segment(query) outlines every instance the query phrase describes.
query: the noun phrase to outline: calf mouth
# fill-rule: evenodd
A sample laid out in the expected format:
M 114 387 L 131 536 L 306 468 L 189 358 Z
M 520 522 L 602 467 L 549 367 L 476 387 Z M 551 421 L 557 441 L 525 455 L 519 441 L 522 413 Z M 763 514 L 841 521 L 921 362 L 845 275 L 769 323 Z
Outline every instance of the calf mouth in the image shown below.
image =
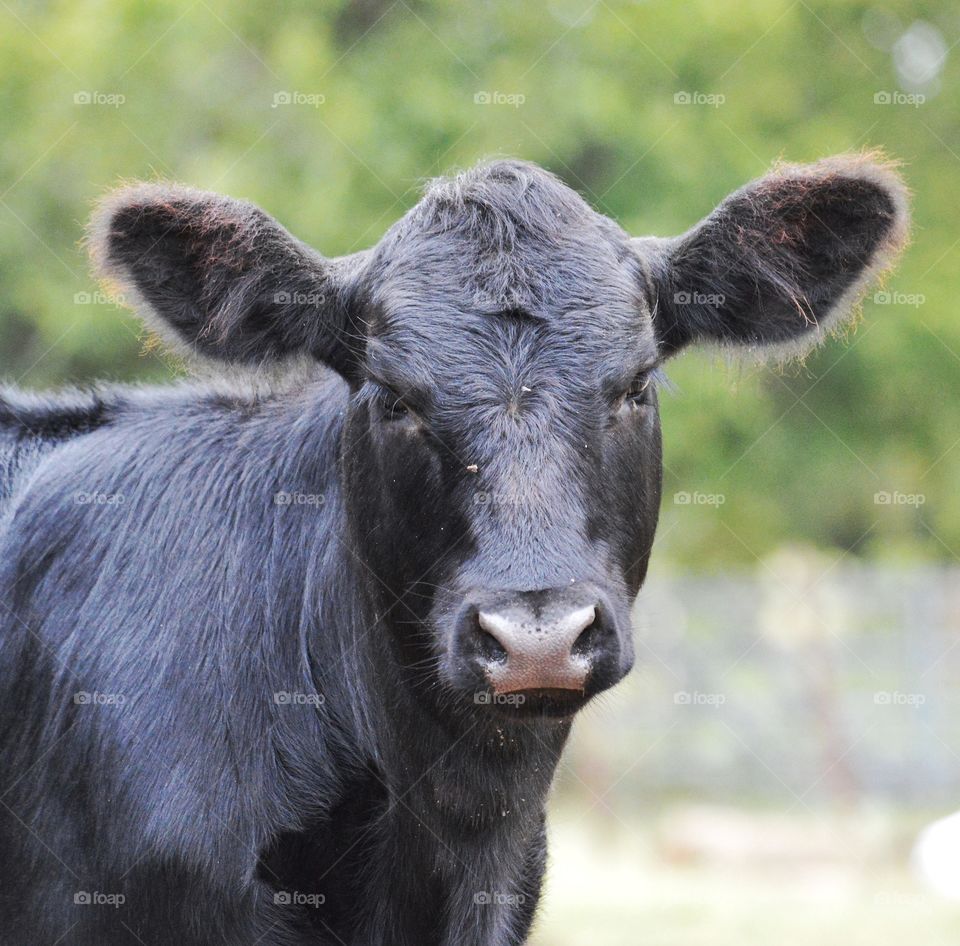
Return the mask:
M 570 719 L 592 698 L 585 690 L 547 687 L 543 687 L 507 692 L 500 692 L 491 689 L 477 693 L 475 699 L 477 704 L 487 707 L 497 715 L 505 719 L 518 720 L 542 718 L 549 719 Z

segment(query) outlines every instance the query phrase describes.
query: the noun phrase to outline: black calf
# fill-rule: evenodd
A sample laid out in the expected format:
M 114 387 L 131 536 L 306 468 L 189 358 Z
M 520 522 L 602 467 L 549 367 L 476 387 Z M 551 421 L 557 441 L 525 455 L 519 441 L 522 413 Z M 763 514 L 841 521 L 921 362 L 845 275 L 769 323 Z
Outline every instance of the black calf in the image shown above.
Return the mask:
M 838 158 L 805 167 L 785 167 L 737 192 L 696 228 L 676 240 L 632 239 L 548 173 L 521 162 L 497 162 L 431 185 L 423 198 L 373 249 L 338 260 L 323 259 L 249 204 L 177 187 L 140 185 L 108 197 L 92 226 L 91 244 L 98 265 L 174 345 L 227 378 L 151 390 L 121 389 L 35 401 L 11 392 L 0 401 L 3 517 L 0 533 L 0 942 L 14 946 L 253 946 L 259 944 L 502 946 L 524 942 L 534 914 L 545 862 L 544 804 L 574 712 L 632 666 L 629 611 L 646 573 L 660 499 L 661 453 L 656 387 L 660 363 L 692 340 L 793 352 L 818 342 L 901 245 L 907 228 L 904 189 L 891 169 L 865 158 Z

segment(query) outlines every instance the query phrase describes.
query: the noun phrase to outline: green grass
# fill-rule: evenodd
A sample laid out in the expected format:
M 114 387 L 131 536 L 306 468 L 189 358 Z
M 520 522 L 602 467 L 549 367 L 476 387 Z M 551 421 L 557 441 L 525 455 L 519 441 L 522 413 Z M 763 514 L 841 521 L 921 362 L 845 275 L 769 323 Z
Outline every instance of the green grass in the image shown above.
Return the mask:
M 866 850 L 842 850 L 839 857 L 820 862 L 767 859 L 759 864 L 718 862 L 683 865 L 667 862 L 658 852 L 651 831 L 598 819 L 570 820 L 560 816 L 552 828 L 551 866 L 537 926 L 531 943 L 540 946 L 854 946 L 955 946 L 960 940 L 960 905 L 941 901 L 925 893 L 910 876 L 902 857 L 869 856 Z

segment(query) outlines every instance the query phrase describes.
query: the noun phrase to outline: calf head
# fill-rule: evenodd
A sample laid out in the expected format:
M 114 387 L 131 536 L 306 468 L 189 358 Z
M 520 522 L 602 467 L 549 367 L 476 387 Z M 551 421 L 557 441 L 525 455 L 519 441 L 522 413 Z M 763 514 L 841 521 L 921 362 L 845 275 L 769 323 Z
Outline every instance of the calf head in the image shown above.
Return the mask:
M 367 571 L 392 655 L 411 686 L 438 708 L 456 702 L 468 712 L 566 716 L 626 674 L 634 659 L 628 613 L 645 576 L 658 514 L 662 465 L 657 385 L 661 364 L 691 343 L 708 342 L 779 356 L 804 352 L 842 322 L 870 278 L 890 262 L 907 235 L 905 189 L 892 169 L 867 155 L 781 168 L 737 191 L 690 231 L 676 238 L 632 238 L 550 174 L 528 163 L 501 160 L 431 184 L 420 202 L 369 251 L 326 260 L 250 204 L 177 187 L 138 184 L 109 196 L 93 222 L 94 258 L 175 345 L 205 359 L 263 367 L 294 354 L 323 362 L 346 378 L 351 393 L 341 446 L 341 471 L 352 550 Z

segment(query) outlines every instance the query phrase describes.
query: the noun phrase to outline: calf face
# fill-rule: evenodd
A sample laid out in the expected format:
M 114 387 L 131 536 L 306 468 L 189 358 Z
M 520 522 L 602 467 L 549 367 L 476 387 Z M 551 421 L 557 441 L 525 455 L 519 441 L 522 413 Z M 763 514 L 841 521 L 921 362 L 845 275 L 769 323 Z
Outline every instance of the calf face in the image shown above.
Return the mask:
M 337 370 L 349 382 L 350 396 L 341 447 L 341 475 L 348 517 L 347 541 L 368 577 L 372 597 L 390 633 L 389 649 L 410 686 L 440 711 L 567 715 L 626 674 L 633 660 L 629 612 L 647 569 L 660 501 L 661 449 L 656 384 L 661 363 L 691 342 L 705 341 L 782 355 L 805 351 L 841 322 L 870 278 L 890 261 L 907 234 L 906 192 L 891 168 L 868 157 L 847 157 L 782 168 L 734 193 L 701 223 L 681 237 L 632 239 L 551 175 L 530 164 L 503 160 L 430 185 L 421 201 L 370 251 L 328 261 L 294 239 L 263 212 L 245 203 L 176 187 L 139 184 L 108 197 L 93 224 L 93 251 L 104 273 L 116 279 L 161 332 L 202 358 L 262 367 L 289 356 L 311 357 Z

